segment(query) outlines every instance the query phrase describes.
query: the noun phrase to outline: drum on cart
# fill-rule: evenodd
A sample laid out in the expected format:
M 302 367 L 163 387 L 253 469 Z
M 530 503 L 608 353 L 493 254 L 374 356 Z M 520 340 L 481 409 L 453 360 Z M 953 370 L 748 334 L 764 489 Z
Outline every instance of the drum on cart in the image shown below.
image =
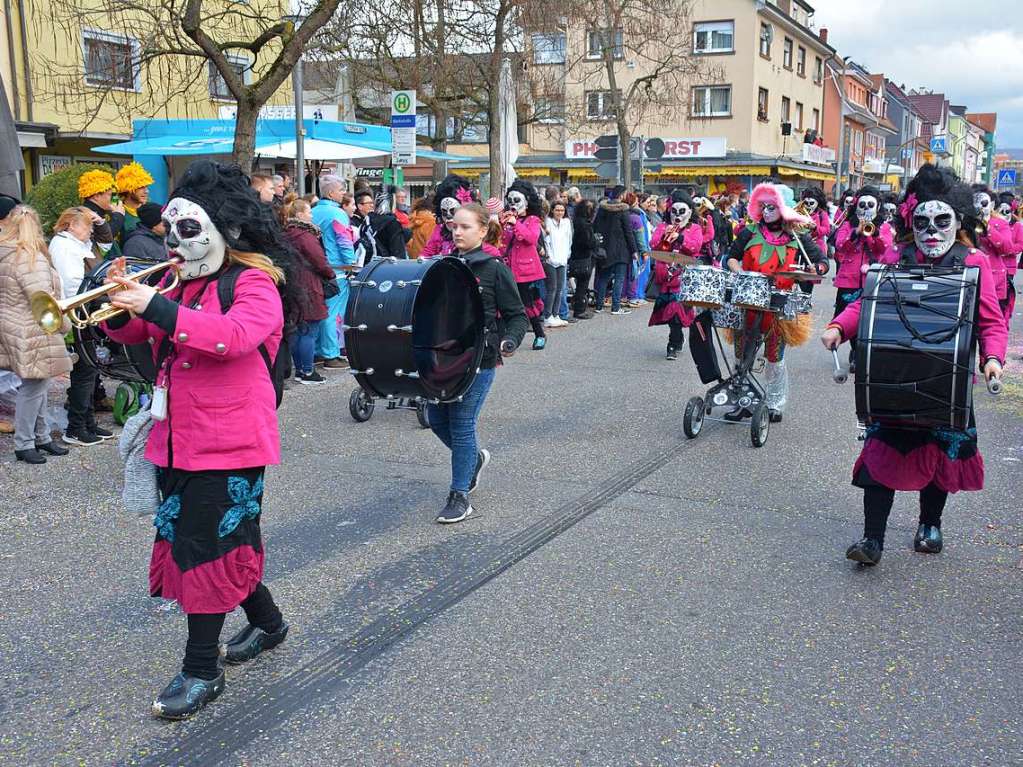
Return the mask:
M 857 416 L 866 424 L 895 425 L 905 427 L 967 429 L 971 418 L 973 377 L 976 358 L 976 321 L 978 313 L 978 267 L 942 268 L 873 265 L 866 276 L 857 336 L 855 383 Z
M 137 383 L 153 383 L 156 373 L 152 347 L 149 343 L 124 345 L 114 341 L 98 326 L 87 326 L 82 328 L 72 328 L 74 351 L 104 376 L 123 381 Z M 103 285 L 113 261 L 106 261 L 87 274 L 80 284 L 79 294 Z M 126 259 L 125 270 L 129 275 L 153 266 L 155 262 L 132 259 Z M 154 274 L 149 283 L 156 286 L 166 273 Z M 107 301 L 106 297 L 98 299 L 86 308 L 93 309 Z
M 679 296 L 680 302 L 689 306 L 695 307 L 717 309 L 724 305 L 726 287 L 728 283 L 728 274 L 723 270 L 709 266 L 698 265 L 688 267 L 684 270 L 681 281 Z
M 712 311 L 712 320 L 713 326 L 722 329 L 741 330 L 744 326 L 745 311 L 739 309 L 729 302 L 720 308 Z
M 755 272 L 744 271 L 734 274 L 732 301 L 738 308 L 762 311 L 770 311 L 771 307 L 772 283 L 768 276 Z
M 345 314 L 345 345 L 352 371 L 360 386 L 372 396 L 382 398 L 417 397 L 440 402 L 455 401 L 469 389 L 475 379 L 483 356 L 485 329 L 482 303 L 476 278 L 460 258 L 446 257 L 424 260 L 377 259 L 366 265 L 350 283 L 351 291 Z

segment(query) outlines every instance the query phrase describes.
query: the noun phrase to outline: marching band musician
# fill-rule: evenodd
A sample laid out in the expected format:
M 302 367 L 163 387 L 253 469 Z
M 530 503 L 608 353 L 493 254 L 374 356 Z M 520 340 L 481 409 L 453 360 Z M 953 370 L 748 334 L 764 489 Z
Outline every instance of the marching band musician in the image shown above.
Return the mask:
M 818 187 L 806 187 L 801 194 L 801 202 L 812 223 L 813 228 L 810 232 L 822 253 L 827 253 L 827 240 L 831 233 L 831 221 L 828 213 L 827 200 L 822 190 Z
M 994 213 L 996 203 L 994 194 L 982 183 L 973 185 L 974 212 L 979 220 L 976 232 L 977 236 L 977 247 L 988 256 L 995 285 L 995 291 L 1007 327 L 1011 317 L 1009 293 L 1009 261 L 1015 265 L 1017 251 L 1015 237 L 1010 222 Z
M 703 239 L 699 255 L 701 264 L 708 265 L 716 265 L 718 254 L 715 253 L 715 225 L 712 214 L 714 209 L 713 203 L 704 195 L 702 191 L 698 191 L 692 198 L 693 210 L 702 229 Z
M 877 263 L 893 244 L 895 235 L 889 225 L 879 223 L 880 194 L 874 187 L 865 186 L 856 194 L 846 221 L 840 226 L 835 236 L 837 270 L 834 283 L 837 290 L 834 316 L 838 315 L 851 303 L 860 297 L 866 273 L 872 263 Z
M 1008 330 L 1011 325 L 1011 320 L 1014 310 L 1016 295 L 1014 280 L 1023 249 L 1023 223 L 1019 219 L 1014 209 L 1016 201 L 1014 195 L 1010 192 L 1004 192 L 999 195 L 997 214 L 1009 224 L 1013 239 L 1012 253 L 1007 256 L 1002 256 L 1006 273 L 1006 298 L 1000 302 Z
M 945 428 L 927 430 L 871 425 L 853 470 L 853 484 L 864 490 L 864 537 L 847 549 L 846 558 L 859 563 L 875 566 L 882 557 L 887 520 L 897 491 L 919 492 L 920 516 L 913 546 L 918 553 L 939 553 L 942 549 L 941 516 L 949 493 L 983 489 L 984 465 L 978 446 L 975 421 L 971 410 L 969 426 L 964 433 Z M 901 234 L 913 241 L 893 247 L 883 261 L 940 266 L 978 266 L 980 273 L 978 292 L 979 310 L 977 328 L 981 366 L 986 379 L 1000 378 L 1006 353 L 1007 333 L 995 293 L 995 280 L 987 257 L 973 246 L 974 227 L 978 221 L 970 188 L 958 182 L 950 170 L 926 164 L 908 186 L 897 220 Z M 855 339 L 863 300 L 857 299 L 834 319 L 820 339 L 827 349 L 837 349 L 843 340 Z
M 770 275 L 783 271 L 798 271 L 806 258 L 819 275 L 828 269 L 825 257 L 809 234 L 799 233 L 797 229 L 811 226 L 811 220 L 794 210 L 790 203 L 792 192 L 787 186 L 762 183 L 754 189 L 750 199 L 749 214 L 754 222 L 739 233 L 729 253 L 727 265 L 732 272 L 749 271 Z M 735 351 L 738 358 L 742 356 L 745 344 L 756 322 L 760 322 L 760 330 L 764 335 L 765 354 L 768 364 L 765 372 L 766 400 L 771 422 L 780 422 L 787 401 L 788 377 L 784 359 L 785 345 L 805 343 L 806 336 L 787 333 L 788 323 L 777 322 L 772 313 L 747 312 L 745 329 L 735 334 Z M 752 415 L 746 408 L 738 407 L 723 416 L 727 421 L 738 421 Z M 777 289 L 788 290 L 796 283 L 789 277 L 775 277 L 774 284 Z
M 683 328 L 691 325 L 695 316 L 693 309 L 678 302 L 683 265 L 666 263 L 655 259 L 653 280 L 660 290 L 647 326 L 669 325 L 669 337 L 666 354 L 666 360 L 675 360 L 684 343 Z M 679 253 L 687 256 L 698 257 L 704 245 L 705 229 L 698 221 L 692 221 L 696 202 L 681 190 L 675 190 L 672 194 L 669 208 L 666 212 L 670 220 L 666 223 L 662 222 L 655 230 L 650 245 L 656 251 Z

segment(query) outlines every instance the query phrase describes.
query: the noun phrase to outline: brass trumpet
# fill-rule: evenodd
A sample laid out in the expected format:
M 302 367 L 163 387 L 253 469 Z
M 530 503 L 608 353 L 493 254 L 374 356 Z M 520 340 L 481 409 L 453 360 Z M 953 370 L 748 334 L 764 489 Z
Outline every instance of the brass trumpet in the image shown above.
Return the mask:
M 30 307 L 34 320 L 48 334 L 59 332 L 63 326 L 63 318 L 65 314 L 73 326 L 80 329 L 105 322 L 125 312 L 125 310 L 113 307 L 109 302 L 105 302 L 97 309 L 90 311 L 87 307 L 89 303 L 123 288 L 119 283 L 109 283 L 66 299 L 58 300 L 45 291 L 36 292 L 30 298 Z M 166 294 L 180 283 L 177 268 L 179 260 L 162 262 L 125 277 L 131 281 L 140 282 L 155 274 L 168 268 L 176 268 L 172 283 L 158 291 Z
M 878 228 L 871 222 L 865 221 L 860 223 L 859 229 L 859 233 L 864 236 L 871 237 L 875 236 Z

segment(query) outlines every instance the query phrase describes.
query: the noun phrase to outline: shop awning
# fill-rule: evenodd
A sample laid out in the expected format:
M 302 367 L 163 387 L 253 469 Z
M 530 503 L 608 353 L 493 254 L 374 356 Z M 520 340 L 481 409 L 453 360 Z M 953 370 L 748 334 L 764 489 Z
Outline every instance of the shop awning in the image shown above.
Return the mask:
M 863 164 L 863 172 L 872 175 L 901 175 L 905 172 L 903 167 L 893 163 L 889 164 L 878 160 L 869 160 Z
M 747 176 L 770 175 L 772 171 L 771 166 L 684 166 L 682 167 L 665 167 L 656 175 L 672 177 L 731 176 Z
M 785 176 L 800 177 L 807 180 L 824 181 L 833 181 L 836 176 L 832 173 L 827 173 L 819 171 L 804 169 L 792 168 L 779 165 L 778 170 L 779 175 Z

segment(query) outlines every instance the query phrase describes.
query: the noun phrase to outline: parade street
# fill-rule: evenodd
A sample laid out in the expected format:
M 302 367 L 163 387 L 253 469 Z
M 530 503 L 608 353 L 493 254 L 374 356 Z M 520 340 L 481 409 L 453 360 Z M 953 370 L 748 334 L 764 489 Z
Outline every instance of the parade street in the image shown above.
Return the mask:
M 853 385 L 832 382 L 832 359 L 816 339 L 830 315 L 835 291 L 828 283 L 815 292 L 815 338 L 787 355 L 792 387 L 788 410 L 761 450 L 750 445 L 749 427 L 707 422 L 695 441 L 682 434 L 685 401 L 704 392 L 686 346 L 675 363 L 664 360 L 666 329 L 646 327 L 649 307 L 551 332 L 546 351 L 522 348 L 500 369 L 480 421 L 481 440 L 494 459 L 472 499 L 476 512 L 460 526 L 434 524 L 450 480 L 449 453 L 410 411 L 377 410 L 363 425 L 348 416 L 351 375 L 333 370 L 327 386 L 290 388 L 281 409 L 283 464 L 269 471 L 262 525 L 267 547 L 266 581 L 292 626 L 286 643 L 246 665 L 227 668 L 227 692 L 194 720 L 172 724 L 152 718 L 149 703 L 180 665 L 186 623 L 174 604 L 147 597 L 146 575 L 154 528 L 120 510 L 122 467 L 114 443 L 76 450 L 39 468 L 15 463 L 9 436 L 0 437 L 0 765 L 743 765 L 891 765 L 931 767 L 1023 764 L 1023 710 L 1018 666 L 1023 614 L 1023 527 L 1019 513 L 1023 445 L 1020 361 L 1010 361 L 1001 397 L 974 389 L 987 475 L 985 491 L 952 496 L 944 518 L 945 552 L 932 556 L 913 553 L 916 494 L 898 493 L 881 565 L 868 569 L 845 560 L 845 548 L 862 536 L 862 493 L 849 482 L 858 451 Z M 238 611 L 228 616 L 225 637 L 244 624 Z

